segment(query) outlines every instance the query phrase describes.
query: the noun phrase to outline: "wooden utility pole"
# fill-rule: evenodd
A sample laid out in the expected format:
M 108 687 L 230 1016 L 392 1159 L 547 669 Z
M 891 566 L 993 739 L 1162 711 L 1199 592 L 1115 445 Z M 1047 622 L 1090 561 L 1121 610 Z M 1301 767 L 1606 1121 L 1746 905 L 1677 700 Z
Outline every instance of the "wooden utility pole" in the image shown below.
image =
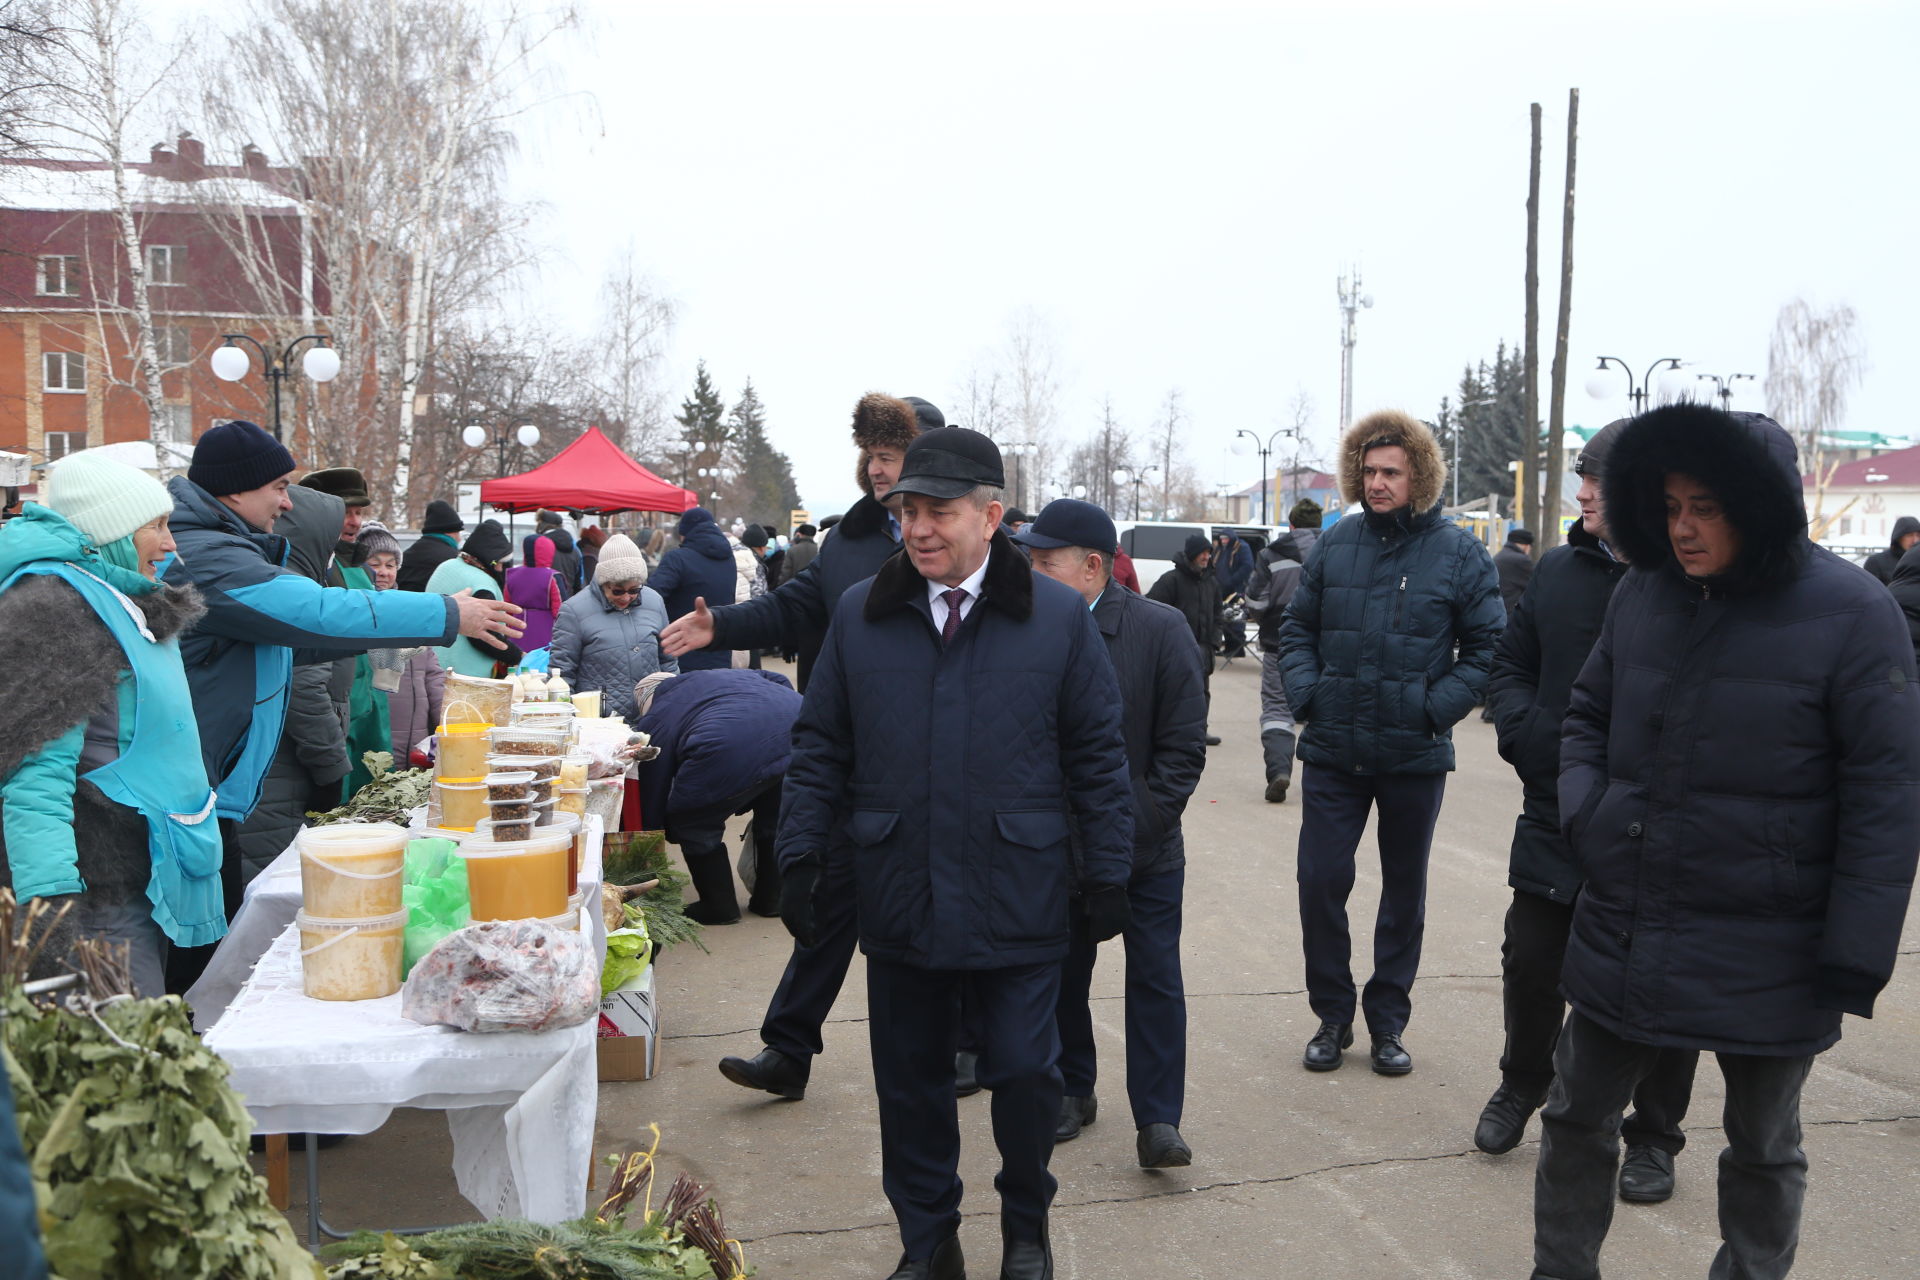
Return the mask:
M 1545 546 L 1556 545 L 1560 539 L 1560 494 L 1564 456 L 1565 404 L 1573 263 L 1573 245 L 1577 124 L 1579 90 L 1574 88 L 1569 91 L 1560 288 L 1555 349 L 1551 374 L 1550 407 L 1547 446 L 1546 490 L 1553 514 L 1541 540 Z
M 1525 328 L 1523 348 L 1523 439 L 1537 442 L 1539 427 L 1538 382 L 1539 281 L 1538 262 L 1538 233 L 1542 143 L 1542 108 L 1538 102 L 1531 104 L 1531 138 L 1525 268 Z M 1551 532 L 1543 528 L 1538 483 L 1533 483 L 1526 489 L 1521 507 L 1514 511 L 1515 518 L 1536 532 L 1535 555 L 1542 553 L 1551 542 Z M 1540 473 L 1537 455 L 1518 459 L 1527 475 L 1537 479 Z

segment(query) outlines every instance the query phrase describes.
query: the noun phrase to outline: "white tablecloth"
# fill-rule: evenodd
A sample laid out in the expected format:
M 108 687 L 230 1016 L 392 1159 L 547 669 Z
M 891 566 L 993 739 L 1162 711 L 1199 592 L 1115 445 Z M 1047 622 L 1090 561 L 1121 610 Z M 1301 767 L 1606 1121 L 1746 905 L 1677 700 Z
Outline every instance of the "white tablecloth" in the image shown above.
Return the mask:
M 367 1133 L 382 1126 L 396 1106 L 446 1110 L 454 1147 L 454 1169 L 459 1190 L 486 1218 L 515 1216 L 558 1223 L 582 1214 L 597 1104 L 596 1017 L 573 1027 L 536 1033 L 474 1034 L 413 1023 L 400 1014 L 400 994 L 370 1001 L 332 1002 L 309 999 L 302 993 L 297 935 L 288 906 L 277 935 L 206 1033 L 205 1042 L 224 1058 L 259 1132 Z M 287 896 L 270 871 L 259 878 L 221 951 L 237 950 L 264 930 Z M 605 932 L 598 913 L 597 888 L 583 909 L 597 954 L 604 958 Z M 598 823 L 590 831 L 583 882 L 597 886 L 601 858 Z M 196 1008 L 215 990 L 203 979 Z M 299 895 L 296 861 L 291 898 L 296 907 Z

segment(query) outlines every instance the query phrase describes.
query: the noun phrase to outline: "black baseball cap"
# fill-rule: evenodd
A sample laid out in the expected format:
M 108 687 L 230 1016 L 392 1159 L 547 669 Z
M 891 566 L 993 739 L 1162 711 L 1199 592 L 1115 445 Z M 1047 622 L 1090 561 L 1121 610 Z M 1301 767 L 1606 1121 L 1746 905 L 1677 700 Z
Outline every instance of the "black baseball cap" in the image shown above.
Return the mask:
M 1092 502 L 1062 497 L 1047 504 L 1026 528 L 1012 537 L 1014 541 L 1039 550 L 1076 546 L 1110 555 L 1118 545 L 1115 527 L 1107 512 Z
M 916 494 L 942 499 L 958 498 L 984 485 L 1002 489 L 1005 484 L 1002 460 L 998 447 L 984 434 L 964 427 L 942 427 L 920 433 L 909 445 L 904 456 L 901 475 L 887 495 L 888 502 L 901 495 Z

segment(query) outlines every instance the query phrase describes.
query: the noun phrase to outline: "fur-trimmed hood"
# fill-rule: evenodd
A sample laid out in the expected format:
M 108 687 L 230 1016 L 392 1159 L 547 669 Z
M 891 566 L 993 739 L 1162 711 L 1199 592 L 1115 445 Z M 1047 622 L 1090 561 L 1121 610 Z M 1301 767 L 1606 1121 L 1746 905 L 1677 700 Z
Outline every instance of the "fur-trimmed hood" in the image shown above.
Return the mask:
M 1025 558 L 1002 530 L 996 530 L 991 539 L 988 565 L 982 583 L 980 605 L 993 607 L 1022 623 L 1031 617 L 1033 609 L 1033 571 Z M 909 554 L 904 547 L 888 558 L 875 576 L 863 609 L 867 621 L 877 621 L 896 608 L 927 605 L 926 580 L 913 565 Z
M 1632 420 L 1617 438 L 1606 460 L 1603 502 L 1610 539 L 1630 563 L 1643 568 L 1662 566 L 1681 574 L 1667 531 L 1665 478 L 1674 472 L 1689 475 L 1713 491 L 1740 537 L 1741 547 L 1735 567 L 1716 581 L 1727 590 L 1754 590 L 1777 584 L 1791 576 L 1808 551 L 1807 522 L 1795 444 L 1786 431 L 1766 415 L 1748 412 L 1729 413 L 1703 405 L 1681 404 L 1652 410 Z
M 1339 485 L 1344 502 L 1364 506 L 1362 461 L 1367 448 L 1394 444 L 1404 449 L 1409 457 L 1410 485 L 1410 509 L 1416 514 L 1426 512 L 1438 502 L 1445 488 L 1447 470 L 1438 441 L 1422 422 L 1399 410 L 1380 410 L 1355 421 L 1342 437 L 1339 454 Z

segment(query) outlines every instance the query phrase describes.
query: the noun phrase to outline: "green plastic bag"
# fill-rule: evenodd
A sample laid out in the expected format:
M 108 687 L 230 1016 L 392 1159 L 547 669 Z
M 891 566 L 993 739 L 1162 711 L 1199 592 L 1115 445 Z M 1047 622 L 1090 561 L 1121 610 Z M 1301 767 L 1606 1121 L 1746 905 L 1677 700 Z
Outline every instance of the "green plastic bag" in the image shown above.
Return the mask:
M 403 974 L 410 973 L 413 966 L 449 934 L 471 923 L 466 863 L 453 839 L 427 838 L 408 841 L 405 852 L 402 902 L 409 915 L 403 934 Z
M 601 990 L 603 998 L 641 976 L 650 962 L 652 945 L 643 923 L 609 932 L 607 936 L 607 953 L 601 978 Z

